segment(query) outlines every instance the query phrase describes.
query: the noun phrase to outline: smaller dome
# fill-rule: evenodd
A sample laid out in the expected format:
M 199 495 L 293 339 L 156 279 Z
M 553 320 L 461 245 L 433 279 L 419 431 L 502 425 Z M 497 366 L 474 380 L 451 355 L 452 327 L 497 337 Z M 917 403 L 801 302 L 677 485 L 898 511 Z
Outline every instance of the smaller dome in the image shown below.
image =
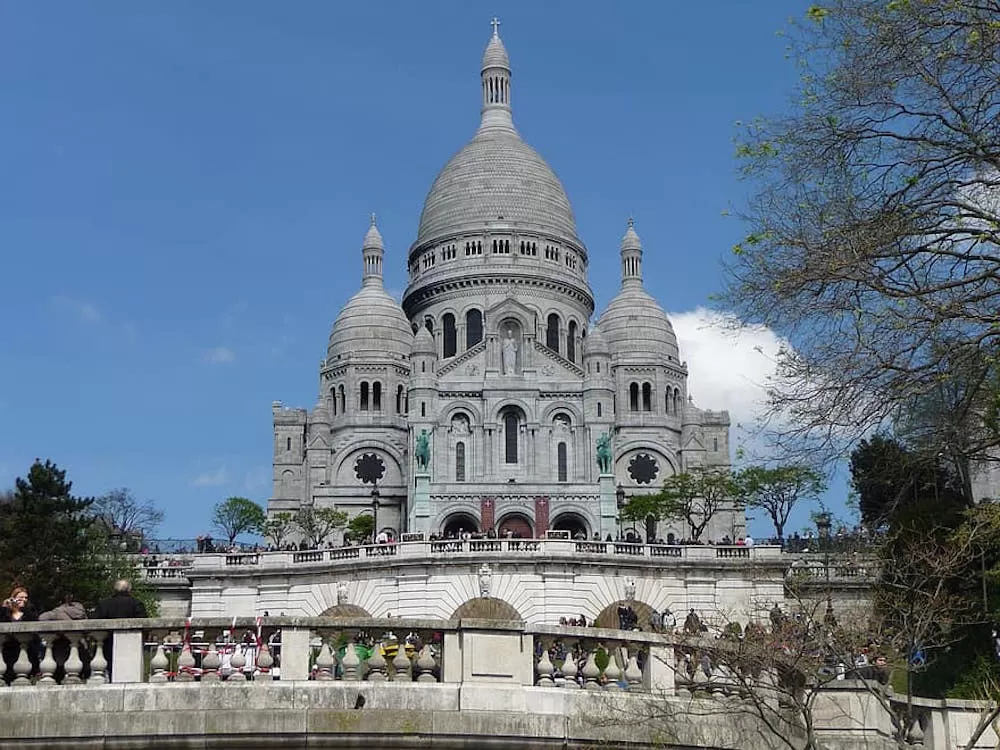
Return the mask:
M 364 250 L 384 250 L 384 246 L 382 237 L 375 223 L 375 215 L 372 213 L 370 226 L 364 238 L 362 248 Z
M 413 355 L 427 355 L 436 356 L 436 345 L 433 335 L 426 326 L 421 326 L 414 338 L 413 351 Z
M 328 348 L 328 360 L 349 356 L 357 358 L 369 355 L 390 356 L 397 359 L 410 356 L 414 337 L 409 323 L 399 304 L 379 285 L 364 286 L 352 297 L 341 310 L 331 330 Z
M 597 323 L 603 333 L 612 354 L 621 359 L 652 361 L 665 360 L 679 362 L 679 352 L 675 333 L 665 312 L 651 295 L 650 296 L 641 285 L 624 285 L 612 300 Z
M 590 329 L 583 342 L 583 350 L 584 356 L 597 355 L 610 355 L 610 349 L 606 339 L 597 325 L 593 325 Z
M 508 54 L 502 41 L 496 29 L 495 30 L 484 52 L 482 63 L 482 69 L 501 67 L 510 71 L 510 63 Z

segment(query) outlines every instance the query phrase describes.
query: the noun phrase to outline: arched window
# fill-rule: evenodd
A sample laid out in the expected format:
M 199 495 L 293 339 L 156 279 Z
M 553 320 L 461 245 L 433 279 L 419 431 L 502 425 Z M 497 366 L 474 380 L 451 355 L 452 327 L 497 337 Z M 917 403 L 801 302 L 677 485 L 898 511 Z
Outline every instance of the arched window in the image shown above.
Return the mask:
M 292 442 L 291 437 L 287 437 L 286 440 L 286 451 L 291 451 L 291 444 Z
M 568 327 L 566 351 L 566 355 L 568 360 L 575 363 L 575 340 L 577 333 L 577 324 L 575 321 L 571 321 Z
M 403 410 L 403 394 L 404 390 L 402 384 L 397 387 L 396 398 L 395 410 L 397 414 L 401 414 Z
M 679 415 L 682 404 L 679 389 L 674 389 L 673 398 L 673 411 L 675 415 Z
M 510 464 L 518 464 L 518 445 L 519 419 L 516 411 L 507 411 L 504 416 L 505 456 L 505 463 Z
M 434 334 L 434 321 L 432 317 L 428 316 L 424 318 L 424 324 L 430 333 Z
M 650 383 L 647 382 L 642 384 L 642 407 L 643 411 L 651 411 L 652 407 L 652 389 Z
M 426 417 L 426 402 L 421 402 L 421 417 Z
M 339 407 L 337 391 L 335 386 L 331 391 L 332 413 L 335 417 L 338 413 L 338 407 Z
M 365 411 L 369 410 L 369 384 L 366 380 L 360 383 L 360 401 L 359 406 L 360 410 Z
M 374 381 L 372 388 L 372 399 L 373 405 L 372 407 L 374 411 L 381 411 L 382 407 L 381 405 L 382 387 L 380 381 Z
M 339 385 L 339 393 L 341 409 L 341 413 L 346 413 L 346 393 L 344 385 Z
M 483 325 L 482 312 L 477 309 L 473 309 L 466 312 L 466 349 L 471 348 L 482 340 L 483 336 Z
M 670 415 L 672 412 L 671 408 L 672 396 L 672 389 L 668 386 L 665 392 L 664 409 L 666 414 Z
M 558 481 L 563 482 L 567 481 L 567 462 L 567 446 L 565 442 L 560 442 L 557 447 L 557 471 Z
M 629 407 L 631 411 L 638 411 L 639 407 L 639 386 L 637 382 L 632 382 L 629 387 Z
M 719 450 L 719 445 L 718 438 L 713 438 L 713 451 L 716 452 Z
M 457 352 L 457 337 L 456 324 L 454 314 L 447 313 L 442 316 L 443 357 L 446 358 L 454 357 Z
M 559 352 L 559 337 L 560 319 L 557 313 L 551 313 L 548 317 L 547 321 L 546 336 L 546 346 L 553 351 Z
M 457 442 L 455 449 L 455 476 L 457 482 L 464 482 L 466 478 L 465 457 L 465 442 Z
M 598 402 L 596 406 L 597 408 L 596 413 L 598 418 L 602 416 L 602 406 L 601 402 Z

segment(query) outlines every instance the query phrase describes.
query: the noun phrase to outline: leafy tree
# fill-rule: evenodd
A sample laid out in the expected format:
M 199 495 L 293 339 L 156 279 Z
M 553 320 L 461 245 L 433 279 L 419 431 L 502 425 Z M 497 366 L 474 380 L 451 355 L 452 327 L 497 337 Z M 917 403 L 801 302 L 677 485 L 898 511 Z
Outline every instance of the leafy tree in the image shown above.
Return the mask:
M 108 528 L 110 533 L 126 539 L 141 540 L 152 535 L 163 519 L 163 512 L 148 500 L 138 500 L 129 489 L 124 487 L 111 490 L 98 498 L 93 502 L 92 510 L 98 518 L 102 520 Z
M 773 466 L 751 466 L 739 471 L 735 478 L 738 493 L 743 499 L 747 507 L 763 510 L 772 521 L 778 540 L 784 539 L 784 529 L 791 511 L 800 500 L 815 499 L 825 491 L 825 482 L 821 474 L 811 468 L 800 465 Z
M 348 514 L 335 508 L 325 507 L 318 508 L 312 507 L 306 507 L 299 510 L 294 517 L 294 523 L 302 532 L 305 538 L 314 546 L 318 546 L 334 531 L 345 527 L 348 522 Z
M 680 473 L 667 478 L 659 493 L 633 496 L 620 513 L 623 520 L 644 520 L 648 515 L 661 520 L 684 519 L 690 528 L 692 541 L 698 541 L 714 515 L 732 503 L 738 489 L 731 472 L 713 469 L 695 469 L 689 472 Z
M 227 499 L 217 504 L 214 508 L 212 520 L 214 526 L 226 535 L 229 545 L 233 544 L 237 536 L 244 533 L 256 533 L 261 530 L 266 520 L 266 514 L 260 506 L 248 498 L 235 496 Z
M 5 584 L 17 583 L 27 586 L 33 601 L 43 610 L 59 605 L 66 594 L 71 594 L 85 604 L 92 605 L 110 593 L 112 582 L 118 578 L 131 579 L 141 591 L 141 579 L 133 561 L 110 543 L 106 526 L 95 518 L 92 499 L 74 496 L 65 472 L 52 462 L 36 460 L 29 470 L 26 478 L 17 478 L 15 491 L 0 497 L 0 580 Z M 150 611 L 156 611 L 155 597 L 149 596 Z
M 996 1 L 960 0 L 937 2 L 832 0 L 814 8 L 789 31 L 790 55 L 804 72 L 795 95 L 800 105 L 788 116 L 752 121 L 737 152 L 756 191 L 742 213 L 749 230 L 729 261 L 726 302 L 743 320 L 772 327 L 792 342 L 778 357 L 778 377 L 769 392 L 769 417 L 777 418 L 779 443 L 789 449 L 805 445 L 831 452 L 890 424 L 915 403 L 944 389 L 951 394 L 946 435 L 935 441 L 966 458 L 980 458 L 1000 445 L 1000 431 L 988 427 L 997 402 L 1000 288 L 995 282 L 1000 270 L 1000 151 L 996 147 L 1000 117 L 1000 31 Z M 966 435 L 965 445 L 951 445 L 947 435 Z
M 348 524 L 348 530 L 352 539 L 361 541 L 370 537 L 374 534 L 374 526 L 375 520 L 373 516 L 368 514 L 361 514 L 351 518 Z
M 285 512 L 279 512 L 266 520 L 262 527 L 262 535 L 267 539 L 269 539 L 276 548 L 281 548 L 283 541 L 285 541 L 293 530 L 295 525 L 294 517 L 291 513 Z

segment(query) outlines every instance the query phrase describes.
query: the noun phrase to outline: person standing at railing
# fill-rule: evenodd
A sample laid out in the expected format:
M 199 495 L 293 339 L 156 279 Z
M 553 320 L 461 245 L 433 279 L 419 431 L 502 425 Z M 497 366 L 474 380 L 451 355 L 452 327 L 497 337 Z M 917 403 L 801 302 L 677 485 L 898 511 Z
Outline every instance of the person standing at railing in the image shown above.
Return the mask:
M 145 605 L 131 594 L 131 583 L 125 579 L 119 579 L 114 585 L 114 594 L 100 602 L 95 611 L 94 618 L 101 619 L 144 618 L 148 617 Z
M 0 608 L 0 622 L 38 621 L 38 611 L 34 604 L 30 602 L 27 589 L 20 586 L 16 586 Z

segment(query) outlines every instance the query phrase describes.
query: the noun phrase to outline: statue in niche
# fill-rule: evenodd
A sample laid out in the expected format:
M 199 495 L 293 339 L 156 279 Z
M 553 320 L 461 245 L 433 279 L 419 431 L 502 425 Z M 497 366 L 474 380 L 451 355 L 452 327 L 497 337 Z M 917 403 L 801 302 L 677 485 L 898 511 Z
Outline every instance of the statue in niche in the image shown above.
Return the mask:
M 554 422 L 555 432 L 560 436 L 564 436 L 568 434 L 570 429 L 570 423 L 568 418 L 564 415 L 560 415 L 556 416 Z
M 625 600 L 631 601 L 634 600 L 636 591 L 636 581 L 632 576 L 625 579 L 624 590 Z
M 503 374 L 508 375 L 512 375 L 516 373 L 516 366 L 517 344 L 514 337 L 512 328 L 508 327 L 506 330 L 506 335 L 502 342 L 502 362 Z
M 611 439 L 608 433 L 604 433 L 598 437 L 596 447 L 597 461 L 599 468 L 600 474 L 610 474 L 613 457 L 611 447 Z
M 425 471 L 429 468 L 430 456 L 429 435 L 427 430 L 422 430 L 416 439 L 415 453 L 418 469 Z
M 467 418 L 463 415 L 456 415 L 452 420 L 452 432 L 457 436 L 465 436 L 469 434 L 469 424 Z
M 348 586 L 347 582 L 342 581 L 337 584 L 337 605 L 343 605 L 348 603 Z
M 488 563 L 483 563 L 478 571 L 480 594 L 481 597 L 486 598 L 490 597 L 491 593 L 492 572 Z

